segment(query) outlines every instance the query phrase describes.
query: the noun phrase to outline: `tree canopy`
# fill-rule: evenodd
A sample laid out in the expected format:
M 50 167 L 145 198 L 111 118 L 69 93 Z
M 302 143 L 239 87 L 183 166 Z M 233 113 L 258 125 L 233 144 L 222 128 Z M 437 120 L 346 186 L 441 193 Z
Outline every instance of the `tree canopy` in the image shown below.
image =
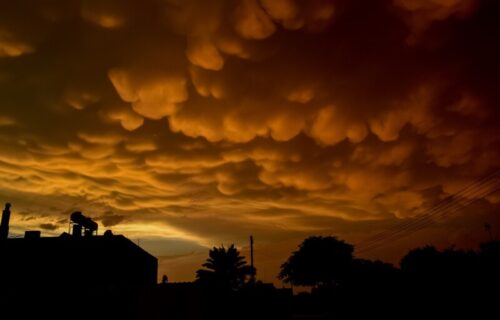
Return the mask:
M 319 236 L 312 236 L 304 240 L 297 251 L 293 252 L 286 262 L 281 267 L 281 271 L 278 276 L 283 281 L 294 285 L 311 286 L 318 286 L 333 285 L 341 283 L 348 275 L 353 259 L 353 246 L 332 236 L 323 237 Z

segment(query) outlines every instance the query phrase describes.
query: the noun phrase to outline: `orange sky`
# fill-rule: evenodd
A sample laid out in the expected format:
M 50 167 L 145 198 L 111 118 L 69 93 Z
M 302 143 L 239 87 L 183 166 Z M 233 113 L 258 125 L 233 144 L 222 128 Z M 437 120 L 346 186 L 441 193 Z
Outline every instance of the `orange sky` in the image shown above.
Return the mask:
M 308 234 L 336 235 L 354 244 L 399 222 L 422 215 L 442 199 L 500 167 L 500 131 L 498 111 L 500 81 L 499 8 L 497 1 L 453 0 L 225 0 L 81 0 L 15 1 L 0 3 L 0 201 L 13 202 L 11 234 L 20 234 L 29 229 L 42 229 L 45 236 L 66 232 L 69 214 L 77 209 L 98 220 L 102 228 L 126 235 L 160 258 L 160 274 L 167 273 L 172 281 L 192 280 L 211 246 L 234 243 L 247 254 L 249 234 L 256 239 L 256 262 L 260 279 L 274 282 L 280 264 Z M 425 244 L 472 246 L 487 238 L 483 222 L 492 223 L 494 235 L 500 231 L 498 192 L 440 220 L 422 231 L 369 252 L 363 256 L 396 262 L 409 247 Z

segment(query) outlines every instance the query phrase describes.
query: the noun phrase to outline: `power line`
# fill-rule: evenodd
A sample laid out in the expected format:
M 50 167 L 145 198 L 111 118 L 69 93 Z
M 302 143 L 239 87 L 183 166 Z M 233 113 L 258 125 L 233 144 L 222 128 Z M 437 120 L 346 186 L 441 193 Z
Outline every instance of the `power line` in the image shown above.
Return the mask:
M 426 226 L 434 222 L 432 219 L 432 217 L 438 214 L 442 214 L 450 211 L 454 212 L 461 207 L 468 205 L 473 202 L 486 196 L 497 190 L 497 189 L 493 183 L 493 188 L 489 188 L 485 190 L 478 189 L 472 194 L 468 194 L 469 200 L 462 204 L 462 199 L 450 203 L 445 207 L 441 210 L 435 211 L 432 215 L 428 214 L 421 217 L 412 221 L 412 224 L 404 227 L 400 227 L 399 229 L 393 228 L 394 230 L 389 233 L 385 232 L 384 236 L 376 239 L 370 239 L 366 241 L 361 243 L 358 247 L 360 251 L 374 244 L 382 242 L 392 238 L 396 235 L 404 231 L 411 231 L 416 228 L 421 230 L 421 227 Z
M 403 237 L 420 230 L 434 223 L 433 217 L 442 215 L 445 213 L 454 212 L 461 208 L 470 204 L 498 190 L 497 186 L 498 182 L 497 176 L 500 174 L 500 170 L 498 170 L 472 183 L 453 195 L 449 196 L 441 201 L 426 213 L 415 219 L 409 221 L 405 221 L 394 226 L 390 229 L 379 233 L 359 243 L 356 247 L 358 253 L 367 251 L 383 245 L 387 241 Z M 464 198 L 469 200 L 462 203 Z
M 439 202 L 425 214 L 417 218 L 417 220 L 428 215 L 432 215 L 440 210 L 444 207 L 448 206 L 453 200 L 460 196 L 463 197 L 470 197 L 470 193 L 476 191 L 478 187 L 481 188 L 485 184 L 493 180 L 496 176 L 500 174 L 500 169 L 490 174 L 477 181 L 476 181 L 462 189 L 453 195 L 447 197 Z M 415 220 L 401 222 L 392 228 L 401 228 L 411 224 L 415 222 Z M 391 230 L 387 230 L 378 234 L 367 239 L 365 242 L 373 240 L 387 233 L 391 233 Z
M 395 233 L 388 237 L 377 242 L 373 242 L 373 243 L 360 248 L 360 249 L 355 251 L 358 253 L 363 253 L 375 249 L 384 245 L 386 241 L 391 241 L 399 239 L 421 230 L 435 223 L 435 221 L 429 219 L 425 221 L 423 221 L 418 225 L 414 225 L 413 229 L 407 230 L 407 233 Z M 468 200 L 467 202 L 451 211 L 446 211 L 452 213 L 456 212 L 460 209 L 477 201 L 482 198 L 473 198 Z M 493 193 L 500 190 L 500 186 L 496 188 L 488 191 L 481 195 L 483 197 Z
M 426 219 L 420 221 L 411 228 L 407 228 L 407 230 L 398 230 L 382 239 L 366 244 L 357 250 L 358 253 L 365 252 L 370 250 L 384 245 L 386 241 L 392 240 L 396 240 L 418 231 L 435 223 L 436 222 L 429 217 L 426 217 Z M 445 212 L 455 212 L 465 206 L 469 205 L 474 202 L 488 195 L 500 190 L 500 186 L 482 193 L 479 198 L 474 198 L 470 199 L 464 203 L 454 207 L 453 210 L 448 210 Z M 401 232 L 406 231 L 405 234 Z
M 458 192 L 454 195 L 451 195 L 442 200 L 425 214 L 420 216 L 419 218 L 424 218 L 427 216 L 436 214 L 440 213 L 442 209 L 447 207 L 455 201 L 459 196 L 462 197 L 467 198 L 477 193 L 477 191 L 492 181 L 495 181 L 495 177 L 500 173 L 500 170 L 480 180 L 475 182 Z M 411 224 L 415 222 L 413 221 L 406 221 L 398 224 L 394 227 L 404 227 Z M 383 234 L 391 231 L 391 230 L 380 233 Z M 370 240 L 378 236 L 374 236 L 369 239 Z
M 405 229 L 410 228 L 414 225 L 418 225 L 422 221 L 428 220 L 434 216 L 441 214 L 454 207 L 460 204 L 461 199 L 457 199 L 457 193 L 455 196 L 451 196 L 446 199 L 437 205 L 428 212 L 427 213 L 409 221 L 406 221 L 395 226 L 391 229 L 382 232 L 377 235 L 371 237 L 360 244 L 361 245 L 365 245 L 371 242 L 376 242 L 395 232 L 399 232 Z M 476 186 L 475 189 L 470 190 L 467 192 L 460 195 L 461 197 L 466 198 L 476 197 L 481 193 L 482 189 L 493 181 L 493 185 L 497 182 L 494 180 L 483 181 L 482 185 Z

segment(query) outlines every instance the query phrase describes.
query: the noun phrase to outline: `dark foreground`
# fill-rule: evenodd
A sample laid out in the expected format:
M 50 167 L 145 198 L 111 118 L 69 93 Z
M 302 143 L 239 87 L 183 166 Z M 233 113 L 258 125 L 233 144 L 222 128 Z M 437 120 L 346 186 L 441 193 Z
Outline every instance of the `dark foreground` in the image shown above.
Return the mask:
M 500 283 L 500 242 L 483 243 L 479 252 L 455 250 L 438 251 L 430 247 L 413 250 L 401 261 L 401 268 L 396 268 L 381 262 L 364 261 L 350 271 L 349 279 L 341 286 L 319 286 L 308 293 L 293 295 L 290 289 L 277 289 L 271 285 L 258 282 L 249 284 L 237 291 L 227 291 L 194 283 L 169 283 L 131 290 L 120 288 L 109 288 L 103 291 L 91 291 L 76 274 L 67 279 L 66 288 L 40 287 L 30 287 L 28 282 L 24 283 L 26 291 L 20 290 L 10 291 L 3 285 L 0 295 L 0 306 L 3 318 L 7 315 L 21 319 L 34 318 L 45 319 L 256 319 L 414 319 L 464 317 L 475 319 L 497 318 L 499 313 Z

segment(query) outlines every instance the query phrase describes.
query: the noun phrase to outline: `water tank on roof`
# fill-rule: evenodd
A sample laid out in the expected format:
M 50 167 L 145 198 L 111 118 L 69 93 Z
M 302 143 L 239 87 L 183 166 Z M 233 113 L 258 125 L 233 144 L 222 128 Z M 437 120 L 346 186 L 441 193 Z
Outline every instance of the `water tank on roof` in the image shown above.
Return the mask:
M 73 212 L 70 217 L 70 219 L 73 224 L 73 235 L 76 236 L 81 236 L 81 231 L 83 228 L 85 236 L 90 236 L 95 232 L 97 233 L 98 228 L 98 224 L 89 217 L 84 216 L 81 212 L 77 211 L 78 212 Z

